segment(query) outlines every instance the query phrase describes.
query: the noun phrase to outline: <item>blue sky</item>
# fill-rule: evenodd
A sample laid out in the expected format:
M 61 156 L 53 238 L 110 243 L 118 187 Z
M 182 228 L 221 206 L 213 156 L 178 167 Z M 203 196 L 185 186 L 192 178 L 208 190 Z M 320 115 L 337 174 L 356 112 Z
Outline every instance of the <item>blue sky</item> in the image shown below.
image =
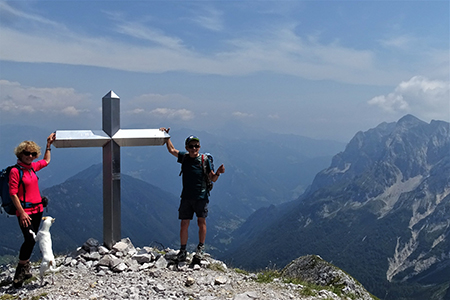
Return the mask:
M 166 1 L 0 1 L 0 124 L 22 123 L 55 129 L 101 129 L 101 98 L 111 90 L 121 97 L 121 128 L 189 128 L 214 132 L 238 123 L 243 129 L 258 128 L 277 133 L 290 133 L 321 139 L 331 139 L 346 142 L 358 131 L 376 127 L 379 123 L 396 121 L 405 114 L 412 114 L 427 122 L 436 119 L 450 121 L 449 81 L 449 1 Z

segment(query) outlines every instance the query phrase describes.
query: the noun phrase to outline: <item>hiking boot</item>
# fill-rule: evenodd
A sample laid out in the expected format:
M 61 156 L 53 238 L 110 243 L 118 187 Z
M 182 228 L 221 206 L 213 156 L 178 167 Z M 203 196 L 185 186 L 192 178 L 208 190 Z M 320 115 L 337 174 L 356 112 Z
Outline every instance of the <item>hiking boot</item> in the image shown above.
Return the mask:
M 176 257 L 177 261 L 180 262 L 186 261 L 187 255 L 187 251 L 184 249 L 180 249 Z
M 24 265 L 22 264 L 18 264 L 15 273 L 13 283 L 14 288 L 18 288 L 22 287 L 23 283 L 25 279 Z
M 25 279 L 28 279 L 32 277 L 31 270 L 31 263 L 29 261 L 23 266 L 23 270 Z
M 205 246 L 203 244 L 199 244 L 196 249 L 196 251 L 195 256 L 200 259 L 203 258 L 204 254 L 204 252 Z

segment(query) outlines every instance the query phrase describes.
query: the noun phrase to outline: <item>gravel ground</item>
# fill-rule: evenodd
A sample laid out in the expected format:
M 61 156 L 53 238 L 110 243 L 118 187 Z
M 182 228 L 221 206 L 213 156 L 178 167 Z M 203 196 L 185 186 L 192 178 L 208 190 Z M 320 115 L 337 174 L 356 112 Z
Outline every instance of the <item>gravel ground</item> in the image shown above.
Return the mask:
M 82 263 L 62 265 L 60 271 L 54 274 L 54 284 L 52 284 L 52 277 L 51 273 L 46 274 L 43 287 L 40 283 L 38 265 L 33 267 L 33 278 L 26 282 L 22 288 L 16 289 L 8 282 L 14 274 L 14 268 L 10 267 L 2 272 L 0 292 L 0 299 L 96 299 L 162 299 L 167 300 L 174 299 L 199 300 L 232 299 L 236 300 L 255 299 L 281 300 L 304 299 L 344 299 L 327 290 L 314 291 L 315 296 L 304 296 L 308 289 L 300 285 L 283 283 L 280 279 L 276 279 L 269 283 L 260 283 L 255 281 L 257 274 L 247 274 L 228 268 L 221 262 L 215 261 L 209 258 L 210 263 L 206 267 L 197 265 L 193 268 L 186 264 L 182 265 L 163 268 L 152 266 L 144 269 L 120 272 L 107 271 L 100 272 L 93 266 L 89 267 Z M 65 258 L 57 258 L 59 264 L 64 264 Z

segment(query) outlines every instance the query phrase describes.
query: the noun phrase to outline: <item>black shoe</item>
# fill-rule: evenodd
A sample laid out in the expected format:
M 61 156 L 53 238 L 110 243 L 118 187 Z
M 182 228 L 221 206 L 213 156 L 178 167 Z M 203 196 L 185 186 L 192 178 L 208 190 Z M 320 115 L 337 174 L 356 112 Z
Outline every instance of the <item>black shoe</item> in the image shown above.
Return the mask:
M 181 262 L 186 261 L 187 255 L 187 251 L 184 249 L 180 249 L 178 253 L 176 258 L 178 262 Z
M 14 288 L 18 288 L 22 287 L 23 283 L 25 279 L 24 265 L 19 263 L 17 266 L 14 277 L 13 284 Z
M 204 255 L 204 251 L 205 247 L 203 244 L 199 244 L 196 249 L 195 257 L 199 259 L 202 259 Z
M 24 278 L 27 279 L 28 279 L 32 277 L 31 270 L 31 263 L 29 261 L 23 266 Z

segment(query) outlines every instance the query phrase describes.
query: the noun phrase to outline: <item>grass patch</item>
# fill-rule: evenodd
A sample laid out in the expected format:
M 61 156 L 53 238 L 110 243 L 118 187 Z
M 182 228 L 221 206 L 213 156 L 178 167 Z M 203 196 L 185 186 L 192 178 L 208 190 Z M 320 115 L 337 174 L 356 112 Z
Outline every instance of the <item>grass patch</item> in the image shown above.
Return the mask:
M 269 269 L 267 269 L 263 271 L 258 273 L 257 275 L 256 282 L 263 283 L 267 283 L 274 282 L 272 281 L 276 278 L 280 278 L 281 276 L 280 272 L 277 270 Z
M 315 290 L 308 286 L 306 286 L 300 291 L 300 295 L 305 296 L 316 296 L 317 294 L 316 290 Z
M 234 271 L 239 274 L 248 275 L 249 275 L 249 272 L 238 268 L 235 268 Z
M 257 275 L 256 282 L 263 283 L 270 283 L 274 281 L 274 279 L 281 278 L 283 283 L 299 285 L 303 286 L 300 292 L 300 295 L 305 296 L 318 296 L 318 291 L 325 290 L 330 291 L 339 296 L 343 295 L 342 289 L 343 287 L 342 285 L 336 286 L 332 285 L 328 286 L 322 286 L 309 283 L 296 278 L 282 277 L 280 271 L 273 269 L 267 269 L 256 274 Z M 351 293 L 344 295 L 352 300 L 356 300 L 356 295 Z
M 212 263 L 207 267 L 210 269 L 214 271 L 226 272 L 226 269 L 223 264 L 219 263 Z
M 42 298 L 44 298 L 49 294 L 47 293 L 42 293 L 42 294 L 35 296 L 31 297 L 31 300 L 38 300 Z
M 0 300 L 9 300 L 18 299 L 18 296 L 14 296 L 9 294 L 4 294 L 6 295 L 2 295 L 0 298 Z

